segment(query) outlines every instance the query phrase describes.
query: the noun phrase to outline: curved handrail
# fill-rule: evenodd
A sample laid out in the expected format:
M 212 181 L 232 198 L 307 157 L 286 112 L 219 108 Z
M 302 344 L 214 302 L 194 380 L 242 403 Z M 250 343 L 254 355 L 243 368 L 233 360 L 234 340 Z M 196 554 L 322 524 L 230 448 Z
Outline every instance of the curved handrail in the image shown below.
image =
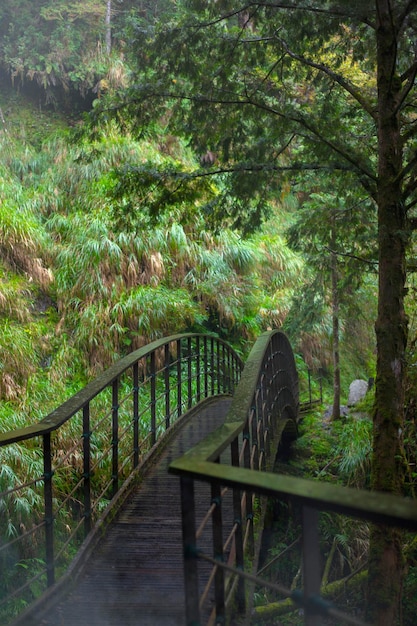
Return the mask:
M 169 471 L 180 477 L 183 520 L 183 541 L 187 623 L 224 623 L 228 621 L 230 609 L 242 615 L 252 613 L 246 603 L 251 601 L 255 584 L 271 588 L 292 599 L 304 609 L 307 623 L 319 623 L 311 615 L 328 614 L 350 624 L 364 624 L 356 618 L 345 614 L 326 603 L 320 596 L 321 580 L 318 520 L 318 510 L 331 511 L 379 523 L 417 530 L 417 502 L 389 494 L 366 491 L 279 474 L 272 471 L 278 444 L 285 430 L 291 435 L 295 432 L 298 419 L 298 387 L 294 360 L 290 346 L 284 335 L 278 331 L 264 334 L 255 345 L 245 366 L 224 424 L 182 456 L 170 464 Z M 304 590 L 292 591 L 278 584 L 273 585 L 246 571 L 245 549 L 251 554 L 253 543 L 253 512 L 252 508 L 254 493 L 258 499 L 257 517 L 262 515 L 262 500 L 264 496 L 289 500 L 300 506 L 301 514 L 304 579 Z M 199 549 L 201 528 L 196 532 L 194 481 L 210 482 L 212 498 L 209 504 L 216 530 L 213 534 L 213 555 L 206 554 Z M 209 582 L 214 581 L 215 606 L 210 613 L 204 613 L 204 601 L 199 601 L 198 574 L 198 559 L 203 559 L 213 567 Z M 222 496 L 228 488 L 232 490 L 233 509 L 231 518 L 226 518 L 229 511 L 222 505 Z M 222 538 L 227 535 L 234 539 L 233 560 L 225 557 L 227 551 Z M 253 586 L 251 591 L 245 591 L 245 582 Z M 207 596 L 207 589 L 200 594 L 204 600 Z M 230 446 L 230 455 L 225 454 Z
M 183 515 L 187 623 L 200 623 L 201 611 L 198 584 L 196 533 L 194 514 L 194 497 L 193 478 L 204 479 L 206 468 L 216 467 L 222 476 L 222 480 L 212 484 L 212 495 L 216 494 L 209 505 L 213 520 L 221 504 L 221 484 L 226 485 L 229 471 L 243 467 L 248 472 L 272 469 L 284 430 L 291 436 L 296 436 L 299 411 L 299 394 L 298 377 L 291 345 L 283 332 L 274 330 L 265 333 L 257 339 L 247 360 L 224 423 L 184 455 L 170 464 L 169 471 L 181 476 L 181 495 Z M 228 526 L 229 540 L 234 540 L 235 567 L 244 570 L 245 551 L 254 552 L 254 496 L 241 486 L 233 495 L 233 518 Z M 215 565 L 208 584 L 215 578 L 216 610 L 216 621 L 222 622 L 225 618 L 224 609 L 234 595 L 233 578 L 229 579 L 229 585 L 225 585 L 224 571 Z M 223 562 L 226 548 L 222 541 L 222 532 L 218 532 L 214 552 L 218 561 Z M 237 605 L 241 611 L 245 600 L 244 588 L 238 582 Z M 221 464 L 221 456 L 230 446 L 231 463 Z M 207 598 L 207 589 L 202 592 L 202 598 Z M 264 509 L 259 514 L 266 514 Z
M 104 389 L 112 384 L 114 380 L 139 361 L 147 357 L 153 352 L 175 342 L 189 338 L 214 339 L 218 344 L 226 347 L 240 368 L 244 366 L 241 358 L 226 342 L 215 336 L 191 333 L 185 333 L 171 336 L 154 341 L 122 358 L 112 365 L 70 398 L 37 423 L 23 428 L 0 433 L 0 447 L 37 436 L 52 432 L 61 426 L 95 397 Z
M 226 342 L 212 335 L 185 333 L 159 339 L 119 360 L 38 423 L 19 429 L 0 434 L 0 454 L 5 464 L 9 455 L 18 458 L 23 448 L 33 454 L 33 474 L 22 479 L 14 477 L 0 487 L 0 500 L 2 504 L 2 517 L 0 521 L 0 567 L 2 580 L 7 579 L 7 588 L 15 589 L 5 598 L 0 598 L 0 622 L 4 623 L 11 615 L 6 603 L 15 598 L 25 598 L 25 602 L 32 601 L 34 587 L 50 586 L 55 582 L 57 566 L 62 571 L 74 556 L 75 546 L 69 551 L 69 545 L 80 546 L 107 505 L 116 497 L 122 484 L 150 453 L 161 436 L 190 409 L 211 396 L 233 393 L 243 366 L 241 358 Z M 27 511 L 23 519 L 16 510 L 18 501 L 37 502 L 37 511 Z M 44 555 L 31 548 L 44 544 Z M 28 565 L 29 555 L 35 571 Z M 16 563 L 24 566 L 16 569 Z
M 298 377 L 292 350 L 286 335 L 280 331 L 268 331 L 260 336 L 254 345 L 245 365 L 224 424 L 217 429 L 178 460 L 171 463 L 170 470 L 174 472 L 177 465 L 196 459 L 210 461 L 217 460 L 233 439 L 248 428 L 248 418 L 251 422 L 254 417 L 264 422 L 265 439 L 262 443 L 255 434 L 254 441 L 259 448 L 271 438 L 271 430 L 279 424 L 281 432 L 287 428 L 289 433 L 296 435 L 299 413 Z

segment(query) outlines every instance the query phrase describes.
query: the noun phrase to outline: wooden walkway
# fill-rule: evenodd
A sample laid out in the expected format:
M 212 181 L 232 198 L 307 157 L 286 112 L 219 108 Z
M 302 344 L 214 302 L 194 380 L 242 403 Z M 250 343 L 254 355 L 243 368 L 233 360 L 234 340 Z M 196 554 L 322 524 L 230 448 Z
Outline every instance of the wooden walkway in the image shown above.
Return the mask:
M 223 422 L 231 400 L 224 397 L 205 404 L 178 432 L 174 440 L 169 443 L 156 464 L 148 472 L 143 482 L 128 498 L 115 520 L 110 524 L 95 553 L 91 556 L 70 592 L 51 607 L 37 615 L 35 621 L 26 621 L 27 625 L 50 626 L 179 626 L 185 625 L 179 478 L 166 472 L 171 460 L 181 455 L 215 428 Z M 202 485 L 196 496 L 197 509 L 201 506 L 201 516 L 204 502 L 206 511 L 210 501 L 208 486 Z

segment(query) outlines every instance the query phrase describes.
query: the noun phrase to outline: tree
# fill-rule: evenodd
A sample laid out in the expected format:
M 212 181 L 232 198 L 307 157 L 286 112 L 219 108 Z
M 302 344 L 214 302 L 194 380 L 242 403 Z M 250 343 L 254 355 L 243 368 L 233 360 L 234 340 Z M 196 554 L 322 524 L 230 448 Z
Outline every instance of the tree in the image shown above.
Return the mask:
M 78 90 L 84 96 L 90 94 L 99 81 L 109 72 L 109 58 L 112 48 L 112 29 L 114 18 L 111 0 L 86 0 L 82 3 L 71 0 L 56 0 L 52 1 L 28 0 L 4 0 L 0 9 L 0 65 L 17 85 L 32 81 L 45 93 L 47 103 L 58 102 L 63 90 L 67 92 L 71 89 Z
M 341 328 L 343 324 L 343 310 L 349 313 L 349 305 L 363 282 L 366 273 L 374 270 L 376 263 L 376 246 L 370 245 L 370 241 L 374 240 L 376 235 L 376 220 L 374 203 L 367 198 L 362 189 L 351 189 L 352 181 L 345 177 L 342 185 L 335 187 L 334 181 L 327 177 L 322 176 L 309 182 L 305 176 L 303 187 L 306 198 L 297 212 L 295 220 L 288 230 L 289 244 L 304 255 L 316 287 L 315 291 L 323 294 L 330 302 L 332 325 L 333 393 L 333 402 L 332 419 L 340 419 L 341 378 L 339 349 Z M 302 327 L 301 316 L 306 313 L 302 310 L 298 314 L 298 326 Z M 332 191 L 314 191 L 318 189 L 331 189 L 333 183 Z M 312 304 L 303 298 L 308 306 Z M 308 192 L 310 184 L 313 190 Z
M 111 23 L 112 4 L 111 0 L 107 0 L 106 9 L 105 23 L 106 25 L 106 51 L 108 55 L 110 55 L 112 46 Z
M 414 122 L 416 62 L 416 0 L 327 0 L 292 0 L 268 2 L 190 1 L 177 4 L 176 22 L 164 21 L 155 34 L 139 26 L 132 31 L 131 49 L 141 69 L 129 93 L 123 95 L 123 105 L 129 102 L 131 115 L 162 116 L 172 129 L 185 133 L 202 155 L 209 149 L 216 157 L 210 172 L 219 174 L 237 197 L 257 199 L 246 220 L 255 223 L 265 206 L 265 200 L 280 187 L 290 171 L 327 171 L 337 178 L 342 171 L 350 171 L 378 206 L 379 302 L 376 324 L 377 368 L 372 474 L 372 488 L 401 494 L 403 479 L 404 386 L 407 321 L 404 307 L 406 251 L 411 232 L 410 222 L 416 202 L 416 130 Z M 373 528 L 370 567 L 370 614 L 378 625 L 393 624 L 398 608 L 403 568 L 399 533 Z M 121 102 L 112 107 L 120 112 Z

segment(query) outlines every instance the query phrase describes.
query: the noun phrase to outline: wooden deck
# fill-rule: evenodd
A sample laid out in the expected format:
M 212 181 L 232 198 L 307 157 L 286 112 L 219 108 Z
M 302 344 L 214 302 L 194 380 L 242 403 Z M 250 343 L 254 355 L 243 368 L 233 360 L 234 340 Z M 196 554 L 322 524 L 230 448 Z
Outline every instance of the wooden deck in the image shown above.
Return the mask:
M 180 501 L 179 479 L 166 471 L 171 460 L 181 455 L 215 428 L 223 422 L 231 400 L 224 397 L 203 405 L 179 430 L 174 440 L 169 443 L 156 464 L 148 471 L 142 484 L 131 493 L 117 517 L 108 527 L 96 550 L 88 560 L 73 588 L 50 608 L 42 607 L 32 620 L 26 619 L 25 625 L 52 626 L 183 626 L 185 622 Z M 210 497 L 208 487 L 202 485 L 196 496 L 197 507 L 208 507 Z

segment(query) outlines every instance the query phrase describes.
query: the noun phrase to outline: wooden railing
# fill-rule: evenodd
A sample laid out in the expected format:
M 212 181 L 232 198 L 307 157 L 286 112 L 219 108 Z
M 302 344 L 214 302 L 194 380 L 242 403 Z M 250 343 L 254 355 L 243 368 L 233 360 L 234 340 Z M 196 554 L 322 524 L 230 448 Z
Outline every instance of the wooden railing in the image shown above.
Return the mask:
M 64 571 L 95 524 L 118 495 L 121 486 L 141 465 L 167 431 L 171 431 L 181 416 L 205 398 L 216 395 L 233 393 L 243 366 L 241 359 L 225 342 L 213 336 L 184 334 L 158 340 L 130 354 L 116 363 L 41 421 L 25 428 L 0 434 L 0 460 L 2 464 L 0 485 L 0 623 L 5 623 L 56 581 Z M 19 463 L 20 457 L 25 457 L 25 462 Z

